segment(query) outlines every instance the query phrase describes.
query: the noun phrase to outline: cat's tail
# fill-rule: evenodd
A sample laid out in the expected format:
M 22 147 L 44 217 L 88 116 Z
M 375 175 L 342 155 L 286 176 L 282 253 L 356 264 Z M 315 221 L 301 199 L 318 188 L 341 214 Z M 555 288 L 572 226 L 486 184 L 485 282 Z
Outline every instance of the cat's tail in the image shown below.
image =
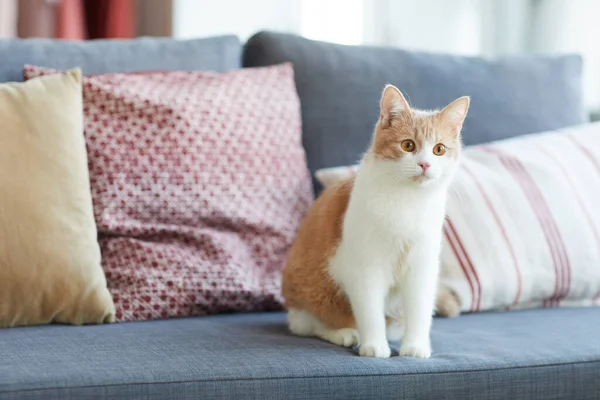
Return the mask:
M 436 315 L 443 317 L 455 317 L 460 315 L 461 305 L 457 295 L 451 288 L 439 282 L 436 303 Z

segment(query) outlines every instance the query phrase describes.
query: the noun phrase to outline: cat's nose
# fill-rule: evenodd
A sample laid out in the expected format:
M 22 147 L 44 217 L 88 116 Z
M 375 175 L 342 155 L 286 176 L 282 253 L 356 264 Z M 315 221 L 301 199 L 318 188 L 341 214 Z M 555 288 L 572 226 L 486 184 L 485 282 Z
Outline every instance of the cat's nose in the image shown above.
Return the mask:
M 422 169 L 423 173 L 424 171 L 425 173 L 430 166 L 430 164 L 426 162 L 419 162 L 418 164 Z

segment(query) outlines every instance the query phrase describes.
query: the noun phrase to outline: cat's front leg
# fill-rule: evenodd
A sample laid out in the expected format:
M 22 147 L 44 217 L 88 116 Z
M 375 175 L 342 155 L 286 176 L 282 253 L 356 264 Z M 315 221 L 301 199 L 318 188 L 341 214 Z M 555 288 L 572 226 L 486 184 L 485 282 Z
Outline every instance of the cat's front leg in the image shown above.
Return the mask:
M 424 358 L 429 358 L 431 354 L 430 331 L 435 301 L 437 282 L 437 277 L 439 269 L 439 246 L 422 244 L 414 248 L 406 266 L 401 283 L 405 322 L 405 332 L 400 350 L 400 355 Z
M 353 279 L 348 280 L 344 286 L 352 308 L 360 338 L 360 344 L 359 353 L 361 356 L 385 358 L 390 357 L 391 351 L 387 341 L 385 313 L 385 299 L 389 285 L 386 285 L 386 281 L 378 271 L 368 270 L 364 270 L 364 274 Z

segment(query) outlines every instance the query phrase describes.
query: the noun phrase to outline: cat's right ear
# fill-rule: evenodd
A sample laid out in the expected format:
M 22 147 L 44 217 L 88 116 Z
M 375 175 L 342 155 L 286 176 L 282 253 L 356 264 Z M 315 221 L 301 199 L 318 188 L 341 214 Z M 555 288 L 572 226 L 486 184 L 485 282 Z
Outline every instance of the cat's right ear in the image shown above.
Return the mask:
M 380 124 L 384 127 L 389 126 L 394 116 L 402 112 L 410 110 L 408 103 L 398 88 L 388 83 L 384 89 L 381 99 L 380 106 Z

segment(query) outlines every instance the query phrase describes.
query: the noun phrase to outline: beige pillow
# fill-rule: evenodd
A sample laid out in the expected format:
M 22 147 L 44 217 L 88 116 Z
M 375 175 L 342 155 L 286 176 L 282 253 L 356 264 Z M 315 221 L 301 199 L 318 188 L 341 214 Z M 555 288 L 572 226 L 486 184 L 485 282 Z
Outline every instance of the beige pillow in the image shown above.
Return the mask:
M 115 310 L 100 263 L 100 254 L 93 212 L 83 127 L 81 70 L 75 69 L 69 72 L 37 78 L 23 83 L 0 84 L 0 327 L 51 323 L 52 322 L 75 324 L 113 322 Z

